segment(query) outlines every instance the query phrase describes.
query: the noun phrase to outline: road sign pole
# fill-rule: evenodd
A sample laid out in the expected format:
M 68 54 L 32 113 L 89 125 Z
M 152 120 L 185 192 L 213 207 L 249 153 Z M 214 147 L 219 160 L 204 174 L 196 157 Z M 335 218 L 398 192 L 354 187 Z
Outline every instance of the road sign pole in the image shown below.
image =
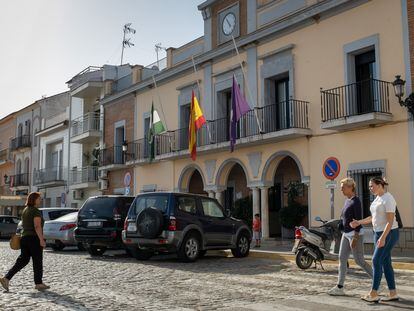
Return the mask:
M 330 201 L 331 215 L 331 219 L 334 219 L 334 190 L 336 189 L 331 188 L 330 191 Z

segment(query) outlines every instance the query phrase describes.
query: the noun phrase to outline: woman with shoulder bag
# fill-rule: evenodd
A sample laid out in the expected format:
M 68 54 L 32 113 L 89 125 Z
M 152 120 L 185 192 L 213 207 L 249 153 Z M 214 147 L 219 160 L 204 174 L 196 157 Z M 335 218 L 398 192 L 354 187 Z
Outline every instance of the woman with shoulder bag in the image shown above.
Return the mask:
M 338 280 L 337 285 L 328 291 L 328 294 L 334 296 L 345 296 L 344 287 L 345 278 L 347 271 L 347 266 L 348 260 L 352 252 L 355 261 L 372 279 L 372 267 L 364 260 L 364 254 L 363 237 L 359 231 L 363 228 L 360 226 L 353 228 L 349 225 L 353 220 L 362 218 L 362 208 L 360 199 L 355 195 L 356 182 L 351 178 L 346 178 L 341 181 L 341 190 L 346 199 L 341 215 L 341 227 L 342 235 L 339 253 L 339 263 Z
M 33 192 L 28 195 L 25 209 L 23 210 L 22 217 L 23 228 L 21 234 L 21 253 L 13 267 L 10 270 L 3 278 L 0 278 L 0 283 L 5 290 L 9 292 L 9 283 L 13 276 L 25 267 L 29 262 L 32 257 L 33 263 L 35 289 L 40 290 L 45 290 L 51 288 L 42 282 L 43 270 L 43 249 L 46 245 L 43 236 L 43 226 L 44 222 L 42 218 L 41 211 L 38 209 L 41 203 L 41 195 L 37 192 Z
M 393 248 L 397 243 L 399 239 L 399 226 L 396 217 L 396 202 L 394 197 L 384 189 L 388 184 L 382 177 L 375 177 L 370 180 L 369 185 L 371 192 L 377 196 L 370 206 L 371 216 L 361 220 L 355 220 L 350 224 L 354 228 L 360 225 L 372 223 L 374 232 L 374 252 L 372 260 L 373 266 L 373 278 L 371 290 L 366 296 L 360 298 L 368 302 L 389 301 L 399 300 L 396 289 L 394 271 L 392 266 L 391 253 Z M 383 272 L 390 292 L 388 297 L 379 299 L 378 292 Z

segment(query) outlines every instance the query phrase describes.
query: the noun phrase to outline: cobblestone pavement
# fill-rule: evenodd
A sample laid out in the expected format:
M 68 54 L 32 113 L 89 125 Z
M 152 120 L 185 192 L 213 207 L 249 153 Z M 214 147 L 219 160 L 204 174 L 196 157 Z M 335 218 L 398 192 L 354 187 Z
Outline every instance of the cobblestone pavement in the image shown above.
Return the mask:
M 326 271 L 316 270 L 301 271 L 289 262 L 251 258 L 239 259 L 214 255 L 209 255 L 195 263 L 187 264 L 178 262 L 173 256 L 156 258 L 146 262 L 138 261 L 125 255 L 121 252 L 112 252 L 99 259 L 91 258 L 87 253 L 66 249 L 61 252 L 44 251 L 44 281 L 51 286 L 51 290 L 42 293 L 34 290 L 32 266 L 30 264 L 12 279 L 10 293 L 0 292 L 0 310 L 184 310 L 360 310 L 414 310 L 414 272 L 404 271 L 397 271 L 397 282 L 403 301 L 393 304 L 368 304 L 358 299 L 360 295 L 367 292 L 370 282 L 360 270 L 352 270 L 346 282 L 348 297 L 330 297 L 325 293 L 336 281 L 336 266 L 325 266 Z M 0 273 L 5 273 L 20 253 L 9 249 L 7 241 L 0 241 Z

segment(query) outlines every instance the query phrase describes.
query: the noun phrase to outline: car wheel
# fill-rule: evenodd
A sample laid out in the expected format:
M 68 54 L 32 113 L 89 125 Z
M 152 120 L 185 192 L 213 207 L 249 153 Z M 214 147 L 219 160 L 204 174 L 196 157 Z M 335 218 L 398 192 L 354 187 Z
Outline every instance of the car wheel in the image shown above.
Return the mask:
M 138 215 L 137 220 L 137 228 L 144 238 L 150 239 L 157 238 L 161 233 L 163 229 L 163 225 L 164 219 L 161 211 L 154 207 L 150 207 L 145 209 Z
M 187 234 L 184 239 L 182 243 L 178 252 L 178 258 L 183 261 L 186 262 L 193 262 L 199 257 L 200 249 L 200 242 L 198 237 L 194 234 Z
M 56 241 L 55 244 L 52 244 L 51 247 L 53 250 L 54 251 L 60 251 L 64 249 L 65 247 L 65 245 L 59 241 Z
M 309 269 L 313 262 L 314 261 L 312 257 L 305 253 L 305 249 L 301 249 L 297 252 L 296 257 L 296 263 L 299 268 L 304 270 Z
M 249 235 L 247 233 L 243 232 L 239 234 L 239 235 L 236 242 L 236 247 L 232 249 L 231 250 L 232 253 L 234 257 L 239 258 L 245 257 L 249 255 L 250 247 Z
M 88 251 L 90 255 L 94 257 L 98 256 L 102 256 L 105 252 L 107 248 L 103 246 L 99 246 L 89 245 L 87 248 Z
M 131 254 L 131 256 L 138 260 L 149 260 L 153 255 L 153 253 L 151 251 L 147 250 L 141 250 L 137 248 L 128 248 L 127 251 L 127 253 Z
M 83 243 L 78 243 L 77 246 L 78 250 L 81 251 L 85 251 L 85 245 L 84 247 Z

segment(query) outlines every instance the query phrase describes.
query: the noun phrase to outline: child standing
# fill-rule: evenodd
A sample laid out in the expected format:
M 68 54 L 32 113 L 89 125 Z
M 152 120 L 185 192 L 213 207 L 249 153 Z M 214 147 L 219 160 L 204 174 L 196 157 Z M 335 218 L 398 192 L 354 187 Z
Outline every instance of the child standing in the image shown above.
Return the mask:
M 259 213 L 254 215 L 253 224 L 253 239 L 255 239 L 256 245 L 255 243 L 255 247 L 260 247 L 261 245 L 261 221 Z

